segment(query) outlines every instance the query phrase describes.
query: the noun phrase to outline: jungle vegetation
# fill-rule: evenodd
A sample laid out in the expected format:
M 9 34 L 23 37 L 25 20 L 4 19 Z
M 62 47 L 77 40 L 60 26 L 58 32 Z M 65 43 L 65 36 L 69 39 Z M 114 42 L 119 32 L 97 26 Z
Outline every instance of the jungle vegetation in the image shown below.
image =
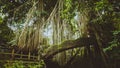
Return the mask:
M 34 68 L 118 68 L 120 67 L 120 1 L 118 0 L 0 0 L 0 50 L 2 46 L 3 47 L 7 48 L 8 47 L 15 47 L 16 52 L 21 52 L 27 53 L 31 52 L 32 54 L 39 55 L 40 59 L 40 63 L 36 65 L 34 64 L 30 64 L 26 67 L 25 67 L 26 65 L 19 62 L 18 62 L 11 64 L 14 65 L 8 68 L 33 68 L 32 66 L 34 66 Z M 3 67 L 7 68 L 6 63 Z

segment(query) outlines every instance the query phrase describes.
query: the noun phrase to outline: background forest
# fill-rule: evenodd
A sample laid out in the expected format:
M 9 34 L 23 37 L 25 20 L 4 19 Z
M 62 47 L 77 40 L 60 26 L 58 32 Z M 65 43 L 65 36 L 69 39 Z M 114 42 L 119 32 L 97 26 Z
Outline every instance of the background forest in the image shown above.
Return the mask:
M 119 68 L 120 66 L 120 1 L 118 0 L 0 0 L 0 68 Z M 2 60 L 10 57 L 10 56 L 4 57 L 6 56 L 1 55 L 1 52 L 10 52 L 9 49 L 10 49 L 13 48 L 15 53 L 31 54 L 37 56 L 39 56 L 39 60 L 38 58 L 39 63 L 33 63 L 31 64 L 23 63 L 23 60 L 17 61 L 14 63 L 6 63 Z

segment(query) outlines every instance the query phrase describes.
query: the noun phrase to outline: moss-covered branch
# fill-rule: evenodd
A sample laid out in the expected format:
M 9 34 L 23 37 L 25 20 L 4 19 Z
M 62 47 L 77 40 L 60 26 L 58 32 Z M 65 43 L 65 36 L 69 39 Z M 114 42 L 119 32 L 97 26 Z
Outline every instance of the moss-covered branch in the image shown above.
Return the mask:
M 71 49 L 79 47 L 81 47 L 89 45 L 93 43 L 91 38 L 86 37 L 83 37 L 79 38 L 75 40 L 68 40 L 64 42 L 59 45 L 54 45 L 49 48 L 48 49 L 46 53 L 43 57 L 45 58 L 43 59 L 49 59 L 53 57 L 55 55 L 61 52 Z

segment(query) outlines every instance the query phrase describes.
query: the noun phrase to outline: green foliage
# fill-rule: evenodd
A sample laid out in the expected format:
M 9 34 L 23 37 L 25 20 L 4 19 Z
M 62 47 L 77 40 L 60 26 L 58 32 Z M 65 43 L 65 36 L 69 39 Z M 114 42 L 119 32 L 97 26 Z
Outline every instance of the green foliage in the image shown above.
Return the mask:
M 3 44 L 7 44 L 7 42 L 8 42 L 12 39 L 13 35 L 13 33 L 11 29 L 9 28 L 5 22 L 2 22 L 0 25 L 0 40 L 1 46 Z
M 17 61 L 14 63 L 8 63 L 4 65 L 5 67 L 6 68 L 24 68 L 23 62 L 21 61 Z
M 104 23 L 111 23 L 112 21 L 112 23 L 116 21 L 117 20 L 113 20 L 116 19 L 118 20 L 119 18 L 118 17 L 116 18 L 117 14 L 116 16 L 116 11 L 113 9 L 117 7 L 114 6 L 116 5 L 110 2 L 112 1 L 106 0 L 101 0 L 99 1 L 94 3 L 95 5 L 92 10 L 94 11 L 92 13 L 97 15 L 91 15 L 94 16 L 92 20 L 92 22 L 101 24 Z
M 96 11 L 100 11 L 105 10 L 108 8 L 110 8 L 108 1 L 109 0 L 101 0 L 101 1 L 94 3 L 96 4 L 95 9 Z
M 3 20 L 0 16 L 0 25 L 3 21 Z
M 44 68 L 44 66 L 45 66 L 43 61 L 41 61 L 38 63 L 25 63 L 22 61 L 16 61 L 13 63 L 8 63 L 3 66 L 6 68 Z
M 110 42 L 110 46 L 109 46 L 106 48 L 104 48 L 104 51 L 108 53 L 109 55 L 110 53 L 110 58 L 113 58 L 120 59 L 119 55 L 120 57 L 119 52 L 120 54 L 120 48 L 119 50 L 120 46 L 120 30 L 115 30 L 117 31 L 113 31 L 113 40 L 114 41 Z
M 30 64 L 29 63 L 28 68 L 44 68 L 44 66 L 45 66 L 43 61 L 39 62 L 41 63 L 34 64 Z
M 111 36 L 113 40 L 110 42 L 108 47 L 103 50 L 108 51 L 114 52 L 115 50 L 118 51 L 118 49 L 115 49 L 119 47 L 120 47 L 120 38 L 119 40 L 120 36 L 120 32 L 119 28 L 120 30 L 119 24 L 120 26 L 119 22 L 120 18 L 118 10 L 117 13 L 115 9 L 116 7 L 117 6 L 118 6 L 117 0 L 113 1 L 115 2 L 112 1 L 112 2 L 108 0 L 102 0 L 96 3 L 96 5 L 95 10 L 99 12 L 100 13 L 100 17 L 99 17 L 95 19 L 98 19 L 99 18 L 99 22 L 102 23 L 111 23 L 112 26 L 114 23 L 114 27 L 117 29 L 113 30 L 113 36 Z M 98 23 L 98 20 L 97 21 Z
M 62 7 L 61 14 L 61 18 L 66 20 L 69 24 L 73 32 L 75 32 L 78 27 L 77 28 L 77 23 L 74 18 L 77 14 L 76 15 L 79 4 L 78 1 L 74 0 L 64 0 L 63 9 Z
M 61 18 L 65 19 L 70 22 L 71 19 L 75 16 L 76 6 L 77 5 L 76 1 L 70 0 L 65 0 L 64 3 L 64 7 L 62 11 L 61 9 Z M 73 8 L 73 6 L 74 6 L 74 7 Z

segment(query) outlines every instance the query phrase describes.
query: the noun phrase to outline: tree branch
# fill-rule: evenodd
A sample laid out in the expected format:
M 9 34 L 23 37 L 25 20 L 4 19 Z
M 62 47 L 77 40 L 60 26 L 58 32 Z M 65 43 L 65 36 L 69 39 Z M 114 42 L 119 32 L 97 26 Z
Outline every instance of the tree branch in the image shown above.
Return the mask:
M 42 57 L 45 59 L 49 59 L 53 57 L 55 55 L 61 52 L 71 49 L 79 47 L 81 47 L 93 44 L 92 39 L 87 37 L 83 37 L 79 38 L 75 40 L 68 40 L 64 42 L 59 45 L 55 45 L 51 47 L 49 47 L 51 48 L 47 50 L 47 53 Z

